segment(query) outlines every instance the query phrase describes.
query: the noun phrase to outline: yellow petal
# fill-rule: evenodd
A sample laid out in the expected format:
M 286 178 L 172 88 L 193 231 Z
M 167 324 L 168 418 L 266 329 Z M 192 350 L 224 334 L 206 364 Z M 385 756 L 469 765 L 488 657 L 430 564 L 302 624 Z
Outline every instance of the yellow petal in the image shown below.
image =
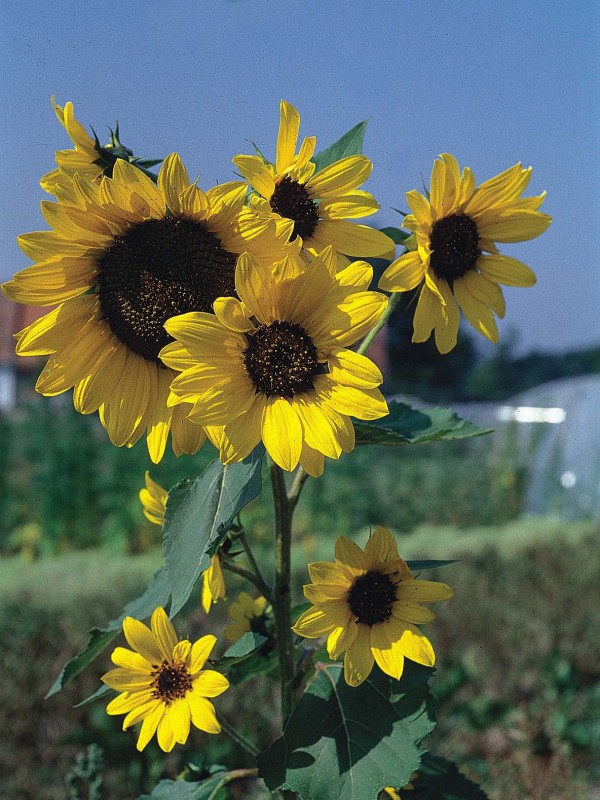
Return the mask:
M 534 286 L 537 280 L 535 274 L 528 266 L 514 258 L 502 255 L 481 255 L 477 261 L 477 265 L 484 277 L 501 284 L 509 286 L 529 287 Z
M 486 304 L 477 299 L 469 290 L 468 284 L 463 279 L 459 279 L 454 282 L 454 293 L 459 304 L 466 318 L 473 327 L 493 342 L 497 343 L 499 337 L 497 327 L 492 313 Z
M 302 447 L 302 426 L 294 406 L 284 398 L 278 397 L 272 397 L 264 404 L 261 435 L 268 453 L 279 466 L 288 471 L 294 470 L 298 463 Z
M 277 141 L 276 152 L 276 172 L 279 174 L 283 172 L 291 165 L 295 155 L 295 150 L 298 137 L 300 122 L 300 116 L 297 110 L 290 104 L 282 99 L 280 106 L 280 122 Z
M 157 665 L 162 663 L 163 655 L 152 633 L 148 627 L 141 622 L 131 617 L 126 617 L 123 621 L 123 630 L 127 643 L 153 665 Z
M 336 219 L 359 218 L 371 215 L 375 213 L 380 209 L 380 205 L 370 193 L 357 190 L 351 193 L 344 194 L 328 200 L 325 200 L 319 204 L 319 214 L 325 219 Z
M 385 233 L 361 224 L 353 223 L 343 219 L 323 219 L 317 223 L 317 227 L 310 238 L 323 246 L 331 244 L 340 252 L 348 256 L 361 257 L 384 257 L 395 254 L 395 244 Z
M 194 681 L 193 686 L 194 691 L 204 697 L 214 697 L 218 696 L 227 690 L 230 685 L 229 681 L 223 675 L 216 671 L 212 670 L 203 670 Z
M 485 239 L 490 239 L 494 241 L 510 243 L 530 240 L 540 235 L 548 228 L 552 221 L 552 217 L 537 211 L 525 209 L 518 209 L 513 211 L 508 211 L 494 215 L 490 215 L 490 220 L 477 220 L 477 225 L 480 236 Z
M 381 562 L 387 562 L 395 560 L 399 558 L 396 542 L 390 531 L 382 527 L 378 527 L 370 537 L 365 547 L 365 554 L 367 558 L 367 569 Z
M 220 297 L 215 300 L 213 306 L 216 317 L 222 324 L 233 331 L 242 332 L 252 331 L 254 327 L 245 314 L 243 305 L 237 298 L 231 297 Z
M 374 664 L 374 659 L 370 645 L 370 629 L 364 625 L 358 625 L 358 632 L 355 640 L 346 652 L 344 660 L 344 675 L 347 684 L 351 686 L 357 686 L 364 682 L 371 672 Z
M 170 661 L 172 658 L 174 648 L 178 641 L 176 632 L 165 611 L 162 607 L 157 607 L 154 611 L 151 618 L 151 629 L 163 655 L 164 659 Z
M 402 674 L 404 666 L 404 654 L 398 642 L 394 640 L 395 636 L 394 630 L 396 625 L 401 624 L 395 620 L 374 625 L 371 631 L 371 642 L 372 652 L 376 662 L 383 672 L 398 680 L 399 680 Z
M 326 167 L 313 176 L 307 184 L 307 188 L 311 195 L 322 200 L 334 199 L 338 196 L 351 192 L 368 179 L 372 170 L 372 162 L 364 155 L 355 155 L 343 158 Z
M 192 647 L 189 666 L 190 671 L 194 676 L 201 671 L 216 642 L 216 637 L 213 635 L 206 635 L 195 642 Z
M 356 622 L 350 621 L 347 625 L 338 627 L 332 631 L 327 640 L 327 648 L 330 659 L 336 659 L 353 644 L 357 637 L 358 633 L 358 626 Z
M 425 274 L 425 267 L 418 251 L 409 251 L 401 256 L 390 264 L 383 273 L 379 282 L 379 288 L 391 292 L 403 292 L 412 290 L 423 282 Z
M 368 561 L 363 551 L 358 545 L 348 538 L 344 536 L 339 536 L 335 545 L 335 557 L 337 561 L 350 566 L 355 569 L 367 571 L 368 567 Z
M 430 602 L 446 600 L 453 596 L 453 591 L 449 586 L 443 583 L 439 582 L 423 580 L 412 580 L 408 579 L 402 581 L 397 590 L 397 595 L 399 599 L 417 602 Z
M 469 271 L 460 279 L 469 293 L 478 300 L 489 306 L 499 318 L 503 318 L 505 314 L 505 300 L 502 290 L 498 284 L 489 280 L 481 274 L 473 271 Z
M 162 718 L 164 709 L 164 705 L 158 701 L 155 707 L 144 719 L 141 727 L 137 743 L 137 749 L 141 752 L 147 745 L 154 735 L 156 731 L 159 722 Z
M 256 191 L 266 200 L 270 200 L 275 190 L 275 182 L 272 174 L 260 157 L 254 156 L 238 155 L 233 160 L 240 173 L 251 186 Z
M 162 193 L 169 210 L 176 215 L 183 212 L 183 209 L 180 200 L 181 195 L 190 184 L 188 174 L 186 169 L 177 153 L 171 153 L 164 161 L 159 172 L 157 184 L 159 189 Z
M 189 707 L 191 716 L 191 720 L 195 727 L 208 733 L 217 734 L 221 732 L 221 727 L 217 720 L 214 707 L 210 701 L 205 699 L 192 690 L 186 697 Z

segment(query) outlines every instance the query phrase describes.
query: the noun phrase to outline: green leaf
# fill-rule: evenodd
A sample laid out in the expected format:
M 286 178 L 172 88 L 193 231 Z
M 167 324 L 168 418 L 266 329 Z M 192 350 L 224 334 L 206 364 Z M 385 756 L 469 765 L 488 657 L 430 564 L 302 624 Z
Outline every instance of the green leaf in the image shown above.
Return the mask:
M 226 782 L 224 774 L 218 774 L 200 782 L 194 782 L 171 780 L 161 780 L 149 795 L 144 794 L 137 800 L 225 800 L 226 795 L 222 789 Z
M 468 438 L 490 433 L 492 429 L 484 429 L 458 417 L 451 409 L 437 408 L 417 410 L 405 403 L 391 400 L 388 404 L 390 414 L 386 417 L 373 421 L 355 421 L 356 444 L 373 444 L 389 446 L 403 444 L 422 443 L 443 440 Z
M 306 800 L 363 800 L 377 797 L 378 792 L 387 786 L 407 783 L 413 771 L 418 768 L 423 750 L 419 743 L 434 727 L 432 698 L 427 683 L 432 671 L 408 661 L 400 683 L 385 675 L 375 666 L 369 678 L 360 687 L 352 688 L 345 683 L 341 666 L 334 664 L 321 665 L 289 718 L 282 737 L 275 741 L 258 759 L 259 773 L 271 791 L 285 786 L 297 792 Z
M 412 232 L 406 232 L 398 228 L 394 227 L 384 227 L 386 228 L 379 229 L 390 238 L 397 244 L 403 244 L 405 240 L 409 238 Z
M 109 694 L 116 696 L 116 692 L 108 686 L 103 683 L 96 691 L 78 703 L 74 705 L 74 708 L 78 708 L 96 701 L 97 700 L 102 698 Z
M 237 661 L 246 658 L 263 645 L 268 639 L 267 637 L 257 633 L 250 631 L 242 635 L 223 655 L 219 662 L 225 659 L 233 659 Z
M 359 123 L 347 132 L 332 145 L 316 154 L 311 160 L 316 164 L 316 173 L 333 163 L 343 158 L 354 155 L 362 154 L 362 149 L 365 132 L 368 120 Z
M 178 613 L 187 601 L 201 573 L 209 567 L 211 557 L 221 544 L 235 517 L 245 505 L 261 492 L 261 466 L 264 449 L 258 448 L 242 462 L 225 466 L 218 460 L 212 461 L 200 478 L 181 482 L 170 491 L 166 506 L 163 534 L 163 544 L 166 567 L 172 594 L 171 617 Z
M 407 795 L 412 800 L 487 800 L 487 796 L 482 789 L 459 772 L 458 767 L 452 762 L 436 755 L 427 752 L 422 759 L 417 778 L 411 781 L 414 788 Z
M 407 565 L 411 571 L 417 571 L 442 567 L 450 564 L 457 563 L 456 559 L 452 560 L 410 560 L 406 562 Z
M 66 663 L 46 695 L 46 699 L 61 691 L 65 686 L 96 658 L 117 635 L 121 631 L 124 618 L 130 616 L 140 620 L 148 618 L 157 606 L 165 607 L 168 603 L 170 591 L 166 569 L 161 569 L 153 578 L 143 595 L 127 604 L 120 616 L 112 620 L 104 628 L 91 628 L 90 637 L 85 649 Z

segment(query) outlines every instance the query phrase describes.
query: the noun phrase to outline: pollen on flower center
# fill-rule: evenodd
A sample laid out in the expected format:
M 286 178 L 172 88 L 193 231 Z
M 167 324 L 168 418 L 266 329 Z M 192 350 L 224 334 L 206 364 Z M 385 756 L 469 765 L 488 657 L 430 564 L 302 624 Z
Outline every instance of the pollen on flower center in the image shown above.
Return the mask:
M 348 593 L 347 601 L 351 611 L 359 623 L 371 626 L 388 620 L 392 614 L 392 607 L 396 599 L 396 586 L 389 575 L 372 570 L 358 577 L 353 583 Z
M 270 205 L 273 211 L 286 218 L 295 221 L 291 241 L 297 237 L 308 238 L 313 234 L 319 221 L 317 205 L 311 198 L 305 185 L 293 180 L 290 176 L 286 176 L 277 183 L 273 194 L 270 200 Z
M 98 260 L 99 275 L 97 288 L 102 313 L 116 337 L 131 350 L 149 361 L 159 363 L 158 352 L 171 340 L 163 326 L 170 317 L 193 311 L 212 311 L 212 304 L 217 297 L 234 295 L 236 256 L 223 248 L 219 239 L 207 230 L 202 223 L 183 218 L 166 217 L 144 221 L 134 226 L 115 238 L 113 243 Z
M 317 350 L 312 339 L 302 326 L 296 323 L 277 320 L 268 325 L 259 325 L 255 332 L 247 335 L 249 344 L 244 353 L 244 362 L 247 372 L 257 391 L 267 395 L 290 398 L 297 394 L 312 389 L 314 377 L 323 371 L 323 366 L 317 360 Z
M 436 277 L 451 282 L 461 277 L 474 268 L 481 253 L 479 246 L 479 235 L 476 223 L 471 217 L 462 213 L 456 213 L 436 221 L 433 226 L 430 237 L 430 246 L 433 251 L 430 260 L 431 267 Z
M 152 674 L 154 678 L 152 685 L 155 697 L 165 703 L 168 704 L 177 699 L 183 698 L 192 688 L 192 679 L 190 674 L 184 665 L 180 662 L 168 662 L 164 661 Z

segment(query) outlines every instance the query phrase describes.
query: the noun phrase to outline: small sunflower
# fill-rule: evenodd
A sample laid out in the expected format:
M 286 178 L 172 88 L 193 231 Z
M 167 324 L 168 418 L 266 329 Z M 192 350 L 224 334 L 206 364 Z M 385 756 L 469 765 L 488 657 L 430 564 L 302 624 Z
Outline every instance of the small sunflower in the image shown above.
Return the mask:
M 399 557 L 395 540 L 389 530 L 378 527 L 363 550 L 346 537 L 338 537 L 335 549 L 336 563 L 319 562 L 308 565 L 312 584 L 304 586 L 304 595 L 315 605 L 304 612 L 293 627 L 294 632 L 305 638 L 327 637 L 328 656 L 336 660 L 345 650 L 344 665 L 345 681 L 352 686 L 358 686 L 368 677 L 375 662 L 387 675 L 400 680 L 406 657 L 429 668 L 434 665 L 435 655 L 431 644 L 416 625 L 431 621 L 435 616 L 423 603 L 445 600 L 453 595 L 452 589 L 443 583 L 416 579 L 404 561 Z
M 210 610 L 211 604 L 227 597 L 225 581 L 219 551 L 211 557 L 210 565 L 204 572 L 202 577 L 201 604 L 207 614 Z M 145 474 L 146 488 L 139 491 L 139 498 L 143 507 L 143 513 L 151 523 L 162 526 L 164 522 L 164 518 L 168 493 L 164 488 L 151 479 L 148 470 Z
M 315 164 L 311 161 L 316 143 L 316 137 L 305 138 L 296 154 L 300 122 L 300 114 L 291 104 L 281 101 L 275 165 L 258 156 L 237 155 L 233 160 L 242 175 L 258 195 L 251 198 L 255 209 L 285 221 L 285 228 L 292 241 L 298 239 L 308 251 L 316 254 L 328 245 L 333 245 L 339 253 L 357 257 L 374 257 L 388 255 L 394 252 L 394 243 L 384 233 L 363 225 L 350 223 L 349 219 L 362 218 L 373 214 L 381 208 L 371 193 L 357 189 L 371 174 L 372 162 L 363 155 L 350 156 L 337 161 L 314 174 Z
M 477 187 L 473 173 L 467 166 L 461 174 L 457 160 L 451 154 L 443 154 L 434 163 L 429 197 L 412 190 L 406 194 L 411 213 L 404 218 L 403 226 L 414 233 L 412 249 L 395 260 L 383 273 L 378 287 L 391 292 L 403 292 L 422 287 L 415 312 L 413 342 L 426 342 L 434 329 L 436 345 L 441 353 L 448 353 L 456 344 L 460 317 L 459 306 L 470 325 L 496 344 L 499 336 L 493 313 L 502 318 L 505 312 L 505 300 L 500 285 L 531 287 L 537 280 L 531 269 L 520 261 L 499 253 L 495 242 L 518 242 L 532 239 L 544 232 L 551 222 L 551 217 L 538 211 L 546 193 L 533 197 L 521 198 L 531 178 L 531 169 L 517 164 Z
M 262 441 L 273 460 L 285 470 L 293 470 L 299 462 L 311 476 L 322 474 L 325 456 L 335 459 L 354 448 L 354 429 L 350 418 L 375 419 L 388 414 L 387 404 L 378 388 L 383 378 L 378 368 L 364 356 L 347 349 L 369 331 L 383 314 L 388 300 L 382 294 L 366 290 L 372 277 L 372 268 L 364 262 L 355 262 L 336 274 L 337 261 L 333 248 L 327 248 L 310 265 L 289 257 L 271 266 L 262 264 L 247 253 L 240 257 L 236 271 L 237 297 L 219 298 L 214 304 L 215 315 L 195 312 L 167 321 L 166 330 L 177 340 L 160 351 L 165 364 L 182 372 L 172 383 L 170 402 L 194 404 L 188 419 L 207 426 L 225 464 L 243 459 Z
M 100 678 L 107 685 L 121 693 L 108 704 L 106 712 L 110 715 L 126 714 L 122 730 L 142 721 L 136 749 L 142 751 L 156 732 L 160 749 L 169 753 L 176 743 L 184 744 L 188 738 L 191 724 L 207 733 L 218 734 L 221 730 L 212 704 L 208 699 L 222 694 L 229 686 L 228 680 L 216 671 L 203 669 L 217 638 L 211 635 L 203 636 L 192 645 L 190 641 L 179 639 L 163 608 L 159 607 L 152 613 L 151 628 L 131 617 L 126 617 L 123 622 L 123 633 L 132 650 L 116 647 L 111 657 L 115 667 Z
M 133 157 L 133 152 L 120 143 L 118 133 L 118 125 L 115 132 L 111 132 L 111 143 L 101 146 L 97 137 L 92 138 L 81 124 L 75 117 L 73 103 L 68 101 L 63 108 L 52 99 L 52 104 L 57 117 L 74 144 L 74 149 L 57 151 L 55 155 L 58 168 L 44 175 L 40 181 L 40 185 L 45 191 L 58 197 L 63 200 L 75 201 L 76 196 L 73 184 L 74 175 L 78 174 L 92 181 L 97 181 L 104 175 L 111 176 L 115 162 L 119 158 L 134 162 L 141 161 Z M 155 164 L 160 162 L 141 162 Z
M 121 158 L 115 163 L 112 178 L 103 177 L 97 185 L 77 176 L 73 180 L 78 204 L 42 202 L 42 212 L 54 230 L 31 233 L 19 237 L 20 246 L 36 263 L 16 274 L 3 288 L 6 295 L 18 303 L 59 306 L 18 334 L 17 354 L 50 356 L 35 387 L 43 395 L 56 395 L 74 387 L 74 405 L 80 413 L 98 412 L 113 444 L 131 446 L 147 432 L 148 449 L 155 464 L 161 459 L 170 433 L 175 454 L 196 452 L 206 437 L 203 427 L 186 422 L 186 407 L 168 408 L 169 385 L 176 374 L 158 360 L 159 350 L 171 340 L 162 326 L 169 317 L 190 311 L 210 311 L 215 298 L 233 294 L 236 262 L 239 254 L 249 249 L 258 257 L 270 259 L 281 252 L 274 224 L 257 218 L 244 204 L 246 186 L 240 182 L 220 185 L 205 192 L 190 182 L 185 168 L 176 153 L 165 159 L 156 184 L 140 170 Z
M 258 633 L 265 633 L 264 619 L 267 606 L 267 601 L 265 597 L 260 596 L 254 600 L 247 592 L 240 592 L 238 596 L 237 602 L 232 602 L 229 607 L 229 614 L 234 623 L 225 628 L 223 633 L 225 638 L 232 643 L 238 640 L 242 635 L 253 630 Z

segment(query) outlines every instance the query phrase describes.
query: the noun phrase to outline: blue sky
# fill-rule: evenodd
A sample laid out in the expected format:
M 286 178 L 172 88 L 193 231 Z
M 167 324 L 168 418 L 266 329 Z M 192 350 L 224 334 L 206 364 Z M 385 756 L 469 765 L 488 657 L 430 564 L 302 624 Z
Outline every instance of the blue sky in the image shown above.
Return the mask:
M 543 209 L 556 218 L 548 232 L 533 242 L 504 246 L 504 252 L 526 261 L 537 272 L 539 284 L 531 290 L 507 289 L 507 317 L 500 324 L 501 336 L 515 329 L 521 352 L 537 349 L 556 351 L 597 344 L 600 297 L 599 242 L 598 98 L 599 13 L 595 3 L 584 0 L 572 5 L 550 0 L 436 2 L 285 0 L 219 0 L 74 3 L 63 0 L 21 0 L 0 10 L 4 167 L 0 198 L 2 205 L 0 277 L 6 278 L 30 262 L 14 243 L 18 233 L 46 228 L 39 212 L 39 177 L 54 167 L 53 151 L 70 146 L 67 136 L 54 117 L 49 98 L 54 93 L 60 103 L 73 100 L 77 117 L 102 137 L 118 118 L 124 142 L 140 155 L 161 157 L 176 149 L 204 188 L 234 177 L 231 157 L 251 150 L 248 141 L 255 141 L 267 155 L 273 154 L 281 97 L 295 104 L 302 114 L 301 135 L 317 135 L 318 149 L 326 146 L 358 121 L 369 118 L 365 150 L 376 166 L 368 186 L 383 206 L 375 221 L 380 227 L 401 221 L 391 207 L 405 208 L 404 192 L 428 180 L 434 157 L 449 150 L 482 181 L 519 160 L 534 167 L 531 192 L 549 191 Z

